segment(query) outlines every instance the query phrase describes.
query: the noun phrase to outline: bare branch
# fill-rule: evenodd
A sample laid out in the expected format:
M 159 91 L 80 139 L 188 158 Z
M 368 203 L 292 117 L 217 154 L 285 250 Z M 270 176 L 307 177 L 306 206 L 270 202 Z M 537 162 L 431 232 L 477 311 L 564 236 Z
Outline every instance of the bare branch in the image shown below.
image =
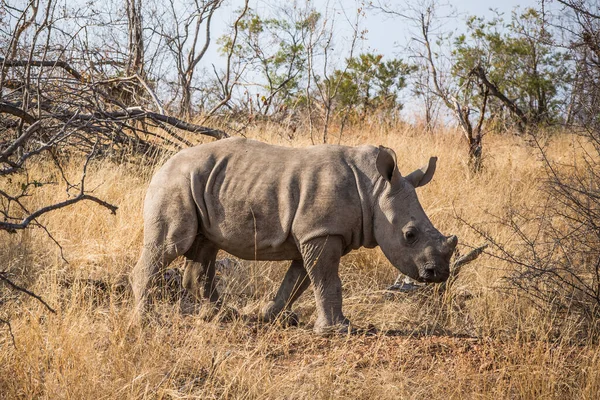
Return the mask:
M 83 200 L 89 200 L 97 203 L 109 209 L 111 214 L 115 214 L 118 207 L 110 204 L 94 196 L 86 194 L 80 194 L 71 199 L 58 203 L 43 207 L 32 213 L 26 217 L 19 223 L 0 222 L 0 230 L 4 230 L 10 233 L 14 233 L 18 230 L 27 228 L 31 222 L 45 213 L 66 207 Z
M 227 133 L 223 131 L 205 127 L 184 121 L 174 117 L 144 110 L 140 107 L 135 107 L 121 111 L 107 112 L 95 114 L 79 114 L 72 117 L 75 119 L 93 121 L 100 118 L 105 118 L 117 120 L 120 119 L 131 119 L 129 118 L 140 119 L 147 118 L 155 121 L 159 121 L 167 124 L 179 129 L 194 133 L 198 133 L 220 139 L 230 137 Z M 66 114 L 60 117 L 62 118 L 66 117 Z
M 580 7 L 573 1 L 557 0 L 560 3 L 576 11 L 581 14 L 597 19 L 600 19 L 600 14 L 596 14 L 589 11 Z
M 232 40 L 227 52 L 227 58 L 224 82 L 222 82 L 221 87 L 224 95 L 223 99 L 212 108 L 206 115 L 203 121 L 204 124 L 213 114 L 231 100 L 233 87 L 235 86 L 236 82 L 230 85 L 231 79 L 232 58 L 234 54 L 239 33 L 239 26 L 249 9 L 249 0 L 245 0 L 244 7 L 236 19 L 233 26 L 233 35 Z
M 0 153 L 0 161 L 4 161 L 10 156 L 21 146 L 36 132 L 40 129 L 42 125 L 42 121 L 38 120 L 27 128 L 23 134 L 18 138 L 6 149 Z M 0 113 L 1 111 L 1 103 L 0 105 Z
M 518 116 L 521 122 L 521 130 L 527 125 L 529 121 L 523 112 L 514 102 L 510 100 L 492 83 L 488 80 L 485 72 L 482 66 L 480 65 L 471 70 L 471 74 L 476 75 L 480 80 L 489 90 L 491 95 L 495 96 L 505 104 L 514 114 Z
M 0 58 L 0 62 L 6 67 L 27 67 L 31 66 L 38 67 L 44 67 L 61 68 L 67 72 L 79 81 L 84 82 L 85 80 L 82 75 L 69 64 L 67 62 L 58 60 L 54 61 L 46 60 L 41 61 L 39 60 L 7 60 L 1 57 Z
M 17 117 L 21 119 L 28 124 L 33 124 L 37 119 L 25 111 L 18 107 L 9 103 L 0 100 L 0 113 L 10 114 Z

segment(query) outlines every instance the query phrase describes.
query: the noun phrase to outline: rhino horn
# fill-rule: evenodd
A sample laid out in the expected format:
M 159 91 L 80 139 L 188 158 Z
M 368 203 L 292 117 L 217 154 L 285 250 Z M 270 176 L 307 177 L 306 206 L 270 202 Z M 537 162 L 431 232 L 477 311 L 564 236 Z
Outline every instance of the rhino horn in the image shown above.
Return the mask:
M 436 169 L 437 157 L 430 157 L 428 165 L 421 167 L 423 168 L 418 169 L 406 176 L 406 178 L 411 185 L 415 188 L 423 186 L 429 182 L 432 178 L 434 174 Z

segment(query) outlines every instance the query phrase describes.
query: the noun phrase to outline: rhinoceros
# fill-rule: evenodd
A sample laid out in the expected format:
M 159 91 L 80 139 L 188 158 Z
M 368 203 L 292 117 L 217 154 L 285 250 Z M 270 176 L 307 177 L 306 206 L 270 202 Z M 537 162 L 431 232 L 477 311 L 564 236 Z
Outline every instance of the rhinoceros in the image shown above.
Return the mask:
M 291 306 L 312 282 L 318 315 L 313 329 L 318 333 L 347 330 L 351 324 L 342 311 L 342 286 L 338 272 L 341 257 L 354 249 L 380 247 L 392 265 L 403 273 L 421 282 L 442 282 L 449 276 L 449 262 L 457 242 L 456 236 L 444 237 L 432 224 L 418 201 L 415 189 L 428 183 L 434 175 L 437 158 L 430 158 L 428 165 L 403 177 L 399 172 L 394 151 L 386 147 L 321 145 L 299 148 L 280 147 L 242 138 L 230 138 L 182 150 L 167 161 L 152 178 L 144 203 L 144 242 L 141 255 L 131 277 L 137 313 L 144 313 L 153 276 L 165 268 L 180 254 L 186 259 L 182 286 L 195 295 L 215 303 L 220 300 L 215 285 L 215 258 L 220 249 L 245 260 L 290 260 L 291 264 L 275 296 L 262 310 L 262 320 L 272 321 L 285 311 L 291 313 Z

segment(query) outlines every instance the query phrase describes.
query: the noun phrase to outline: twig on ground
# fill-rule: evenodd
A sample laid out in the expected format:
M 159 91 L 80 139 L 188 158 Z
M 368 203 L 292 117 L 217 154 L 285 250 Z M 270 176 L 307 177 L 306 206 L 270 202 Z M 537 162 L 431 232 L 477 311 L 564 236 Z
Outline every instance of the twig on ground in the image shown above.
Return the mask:
M 11 336 L 12 343 L 15 348 L 17 347 L 16 344 L 15 338 L 12 329 L 12 325 L 11 327 L 10 321 L 3 319 L 0 318 L 0 324 L 3 324 L 7 326 L 9 332 L 10 338 Z
M 54 314 L 56 314 L 56 310 L 55 310 L 45 301 L 38 295 L 33 292 L 18 285 L 14 283 L 4 275 L 7 273 L 3 271 L 0 274 L 0 280 L 5 282 L 13 289 L 24 293 L 34 298 L 44 305 L 48 310 Z

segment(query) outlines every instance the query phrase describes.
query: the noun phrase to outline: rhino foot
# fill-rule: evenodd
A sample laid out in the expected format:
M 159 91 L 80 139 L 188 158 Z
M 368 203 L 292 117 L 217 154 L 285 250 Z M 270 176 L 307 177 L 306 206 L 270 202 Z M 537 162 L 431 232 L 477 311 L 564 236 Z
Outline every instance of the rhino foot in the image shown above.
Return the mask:
M 365 328 L 358 327 L 353 324 L 346 318 L 344 318 L 343 322 L 337 324 L 329 325 L 320 325 L 317 320 L 313 329 L 316 334 L 324 336 L 345 335 L 365 335 L 370 336 L 375 335 L 379 332 L 372 324 Z
M 223 304 L 220 300 L 216 302 L 209 302 L 204 304 L 200 309 L 199 316 L 206 321 L 211 321 L 216 319 L 220 322 L 229 322 L 236 319 L 240 317 L 240 313 L 234 308 Z
M 299 318 L 297 314 L 290 310 L 283 310 L 274 320 L 270 321 L 285 327 L 297 327 L 299 324 Z
M 337 335 L 341 334 L 344 335 L 353 334 L 354 329 L 350 321 L 346 318 L 341 318 L 339 323 L 329 323 L 325 321 L 322 321 L 319 319 L 316 321 L 313 329 L 315 333 L 326 336 L 333 335 Z
M 278 307 L 274 301 L 271 301 L 264 307 L 261 313 L 260 318 L 261 322 L 272 323 L 276 323 L 281 325 L 285 327 L 295 326 L 299 326 L 299 319 L 298 315 L 289 309 L 285 309 L 281 311 L 276 310 Z
M 325 326 L 314 326 L 314 332 L 319 335 L 325 336 L 342 335 L 347 335 L 358 334 L 357 329 L 352 327 L 352 325 L 348 323 L 349 324 L 340 324 Z

